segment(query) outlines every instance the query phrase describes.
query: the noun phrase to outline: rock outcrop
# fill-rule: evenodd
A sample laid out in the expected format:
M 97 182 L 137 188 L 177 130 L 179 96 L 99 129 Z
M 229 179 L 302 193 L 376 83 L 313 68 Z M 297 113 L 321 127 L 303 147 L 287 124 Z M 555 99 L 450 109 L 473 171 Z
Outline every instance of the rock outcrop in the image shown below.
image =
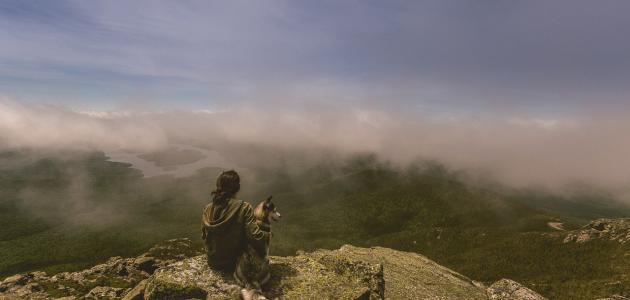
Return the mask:
M 272 257 L 270 265 L 272 278 L 265 294 L 270 298 L 299 299 L 382 299 L 384 291 L 383 269 L 381 264 L 364 262 L 341 256 L 329 255 L 330 251 L 317 251 L 317 252 L 288 257 Z M 230 274 L 223 274 L 212 270 L 208 267 L 204 256 L 198 256 L 169 265 L 165 268 L 160 269 L 148 280 L 144 294 L 144 299 L 183 299 L 188 298 L 211 299 L 238 299 L 240 292 L 240 288 L 233 280 Z
M 507 279 L 502 279 L 492 284 L 487 290 L 489 300 L 546 300 L 546 298 L 542 296 L 530 289 L 514 281 Z
M 382 264 L 384 269 L 385 291 L 385 297 L 389 299 L 468 299 L 486 299 L 484 288 L 477 287 L 471 280 L 464 276 L 438 264 L 419 254 L 379 247 L 369 248 L 361 248 L 350 246 L 344 246 L 340 249 L 332 251 L 318 251 L 313 255 L 322 256 L 339 257 L 354 261 L 361 261 Z
M 136 258 L 111 257 L 106 262 L 85 270 L 74 272 L 64 272 L 49 276 L 43 272 L 33 272 L 11 276 L 0 282 L 0 300 L 11 299 L 64 299 L 65 296 L 67 300 L 74 299 L 118 299 L 127 293 L 140 282 L 150 277 L 154 270 L 189 257 L 201 254 L 203 249 L 197 247 L 188 239 L 174 239 L 160 243 Z
M 582 243 L 597 239 L 602 239 L 616 241 L 623 244 L 630 241 L 630 218 L 610 219 L 603 219 L 605 218 L 592 221 L 580 229 L 569 232 L 564 239 L 564 243 L 568 243 L 573 242 L 578 243 Z
M 596 300 L 630 300 L 630 298 L 618 295 L 613 295 L 613 296 L 606 298 L 600 298 Z
M 270 256 L 272 278 L 265 290 L 266 296 L 271 299 L 447 299 L 459 300 L 492 299 L 537 300 L 545 298 L 511 280 L 502 280 L 487 288 L 483 285 L 438 264 L 421 255 L 379 247 L 363 248 L 346 245 L 336 250 L 319 250 L 308 253 L 301 252 L 294 256 L 284 257 Z M 18 275 L 6 278 L 0 285 L 0 299 L 50 299 L 63 297 L 67 300 L 92 299 L 123 299 L 127 300 L 174 299 L 240 299 L 240 287 L 236 285 L 230 274 L 223 274 L 208 268 L 203 254 L 187 239 L 177 239 L 157 246 L 137 258 L 112 258 L 105 263 L 80 272 L 61 273 L 51 277 L 41 272 Z

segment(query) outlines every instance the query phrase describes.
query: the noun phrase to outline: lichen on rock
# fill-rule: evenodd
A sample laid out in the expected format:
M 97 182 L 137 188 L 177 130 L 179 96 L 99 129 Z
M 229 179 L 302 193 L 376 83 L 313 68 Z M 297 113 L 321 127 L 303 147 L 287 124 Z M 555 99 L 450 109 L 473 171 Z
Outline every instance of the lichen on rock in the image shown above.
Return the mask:
M 34 272 L 19 274 L 5 278 L 0 284 L 0 300 L 13 299 L 119 299 L 130 292 L 134 286 L 151 275 L 155 269 L 165 266 L 189 256 L 201 254 L 201 249 L 195 246 L 189 238 L 168 240 L 158 244 L 136 258 L 111 257 L 105 262 L 84 270 L 73 272 L 63 272 L 50 276 L 43 272 Z M 139 298 L 130 298 L 136 300 Z
M 384 269 L 385 298 L 390 299 L 442 299 L 465 300 L 486 299 L 485 291 L 474 284 L 472 280 L 460 274 L 440 265 L 420 254 L 395 250 L 381 247 L 363 248 L 346 245 L 337 250 L 329 251 L 316 251 L 314 255 L 328 256 L 335 259 L 343 257 L 351 260 L 382 264 Z
M 305 253 L 291 257 L 271 257 L 270 261 L 271 277 L 270 285 L 265 289 L 265 293 L 268 298 L 301 299 L 382 299 L 384 283 L 382 266 L 345 258 L 323 255 L 324 251 L 319 251 L 312 254 Z M 240 287 L 235 283 L 230 274 L 223 274 L 213 270 L 208 267 L 204 256 L 197 256 L 168 266 L 159 270 L 148 280 L 145 292 L 145 299 L 181 299 L 185 298 L 218 299 L 238 299 L 240 292 Z

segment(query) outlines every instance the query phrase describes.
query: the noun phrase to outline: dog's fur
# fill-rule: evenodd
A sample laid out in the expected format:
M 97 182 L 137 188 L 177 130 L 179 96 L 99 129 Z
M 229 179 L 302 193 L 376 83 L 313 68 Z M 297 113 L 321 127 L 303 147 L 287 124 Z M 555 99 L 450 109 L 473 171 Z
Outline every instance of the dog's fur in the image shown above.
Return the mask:
M 262 287 L 268 282 L 270 277 L 268 256 L 269 250 L 269 240 L 265 242 L 264 249 L 257 249 L 251 245 L 247 245 L 247 248 L 239 258 L 235 269 L 234 276 L 237 282 L 244 287 L 241 292 L 243 299 L 247 300 L 252 299 L 266 299 L 262 294 Z M 278 221 L 281 216 L 278 212 L 275 205 L 272 201 L 272 196 L 258 204 L 254 210 L 254 217 L 260 230 L 271 233 L 271 221 Z

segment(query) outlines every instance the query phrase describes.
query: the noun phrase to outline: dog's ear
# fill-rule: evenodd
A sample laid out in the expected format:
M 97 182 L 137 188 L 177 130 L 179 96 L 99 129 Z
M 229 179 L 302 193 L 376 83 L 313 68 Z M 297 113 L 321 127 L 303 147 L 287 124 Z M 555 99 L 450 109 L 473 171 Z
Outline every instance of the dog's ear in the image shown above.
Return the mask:
M 266 208 L 268 208 L 270 203 L 271 203 L 271 200 L 273 196 L 269 196 L 266 200 L 263 201 L 263 206 Z

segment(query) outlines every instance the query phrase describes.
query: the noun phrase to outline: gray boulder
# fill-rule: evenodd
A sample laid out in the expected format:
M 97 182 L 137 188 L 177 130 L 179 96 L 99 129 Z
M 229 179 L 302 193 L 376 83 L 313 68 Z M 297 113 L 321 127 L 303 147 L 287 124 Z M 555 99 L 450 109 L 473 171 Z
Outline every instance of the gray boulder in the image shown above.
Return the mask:
M 601 218 L 590 222 L 581 228 L 581 229 L 568 232 L 563 241 L 565 243 L 575 242 L 576 243 L 583 243 L 598 239 L 615 241 L 624 244 L 630 240 L 630 218 L 609 219 Z

